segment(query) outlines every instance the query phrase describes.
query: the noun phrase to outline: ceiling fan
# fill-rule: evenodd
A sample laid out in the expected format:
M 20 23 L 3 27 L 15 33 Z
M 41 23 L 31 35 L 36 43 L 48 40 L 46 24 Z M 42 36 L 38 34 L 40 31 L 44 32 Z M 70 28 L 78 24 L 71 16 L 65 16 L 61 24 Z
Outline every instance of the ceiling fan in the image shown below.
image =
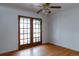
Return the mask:
M 61 8 L 61 6 L 50 6 L 51 3 L 45 3 L 41 4 L 40 6 L 37 6 L 42 8 L 35 13 L 40 14 L 38 13 L 43 12 L 48 14 L 52 13 L 51 12 L 50 8 Z

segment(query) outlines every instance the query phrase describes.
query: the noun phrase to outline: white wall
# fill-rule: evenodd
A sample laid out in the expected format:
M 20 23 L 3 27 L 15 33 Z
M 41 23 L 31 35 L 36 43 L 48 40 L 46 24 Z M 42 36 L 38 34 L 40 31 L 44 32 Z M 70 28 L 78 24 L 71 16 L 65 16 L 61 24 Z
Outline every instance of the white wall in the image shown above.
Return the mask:
M 42 18 L 42 32 L 43 30 L 42 35 L 43 43 L 47 42 L 47 36 L 48 38 L 47 33 L 47 28 L 48 30 L 47 25 L 47 20 L 45 16 L 41 15 L 39 15 L 31 11 L 26 10 L 26 11 L 12 8 L 3 6 L 0 6 L 0 53 L 8 51 L 14 50 L 18 48 L 18 15 L 29 16 L 38 18 Z
M 68 48 L 78 51 L 79 51 L 79 3 L 78 6 L 77 6 L 63 10 L 62 10 L 59 12 L 49 17 L 50 18 L 49 21 L 49 30 L 48 28 L 49 32 L 49 40 L 50 38 L 49 42 L 62 46 Z

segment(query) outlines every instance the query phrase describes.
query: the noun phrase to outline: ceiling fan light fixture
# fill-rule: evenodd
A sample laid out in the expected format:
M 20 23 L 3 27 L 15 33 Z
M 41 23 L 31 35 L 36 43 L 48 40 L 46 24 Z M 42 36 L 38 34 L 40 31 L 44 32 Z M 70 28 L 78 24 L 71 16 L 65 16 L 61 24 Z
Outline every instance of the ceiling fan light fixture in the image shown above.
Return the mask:
M 43 14 L 48 15 L 47 11 L 46 13 Z
M 45 10 L 42 10 L 43 13 L 45 13 Z
M 40 6 L 41 4 L 41 9 L 36 12 L 39 14 L 41 12 L 45 14 L 49 14 L 52 13 L 51 9 L 49 8 L 56 8 L 54 9 L 59 8 L 61 8 L 61 6 L 54 6 L 56 5 L 51 6 L 50 3 L 44 3 L 42 4 L 41 2 Z
M 50 11 L 47 9 L 42 10 L 43 13 L 48 13 Z

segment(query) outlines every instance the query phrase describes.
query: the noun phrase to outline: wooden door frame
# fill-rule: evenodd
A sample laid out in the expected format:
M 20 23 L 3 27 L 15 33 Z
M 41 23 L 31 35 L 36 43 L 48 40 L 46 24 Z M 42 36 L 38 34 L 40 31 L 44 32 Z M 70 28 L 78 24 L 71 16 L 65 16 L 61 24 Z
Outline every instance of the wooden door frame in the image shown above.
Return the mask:
M 20 16 L 18 16 L 18 50 L 20 50 Z
M 34 46 L 33 45 L 33 19 L 39 19 L 41 24 L 39 25 L 41 26 L 40 31 L 41 31 L 40 34 L 40 38 L 41 42 L 40 40 L 39 44 L 42 44 L 42 19 L 40 18 L 30 17 L 26 16 L 18 15 L 18 50 L 20 50 L 20 17 L 30 18 L 31 23 L 29 24 L 31 25 L 30 27 L 31 29 L 30 30 L 31 36 L 30 34 L 31 38 L 30 36 L 31 41 L 30 39 L 31 42 L 30 47 Z M 38 44 L 36 43 L 35 43 L 36 45 Z

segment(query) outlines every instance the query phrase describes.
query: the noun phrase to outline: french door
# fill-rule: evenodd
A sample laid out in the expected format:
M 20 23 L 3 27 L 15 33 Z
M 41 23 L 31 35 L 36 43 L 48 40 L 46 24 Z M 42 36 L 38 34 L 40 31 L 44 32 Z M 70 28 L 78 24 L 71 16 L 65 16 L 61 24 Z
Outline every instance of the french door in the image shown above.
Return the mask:
M 19 16 L 18 19 L 18 45 L 19 49 L 23 49 L 29 47 L 33 47 L 31 46 L 42 44 L 42 23 L 41 19 L 37 18 L 28 17 L 24 16 Z

